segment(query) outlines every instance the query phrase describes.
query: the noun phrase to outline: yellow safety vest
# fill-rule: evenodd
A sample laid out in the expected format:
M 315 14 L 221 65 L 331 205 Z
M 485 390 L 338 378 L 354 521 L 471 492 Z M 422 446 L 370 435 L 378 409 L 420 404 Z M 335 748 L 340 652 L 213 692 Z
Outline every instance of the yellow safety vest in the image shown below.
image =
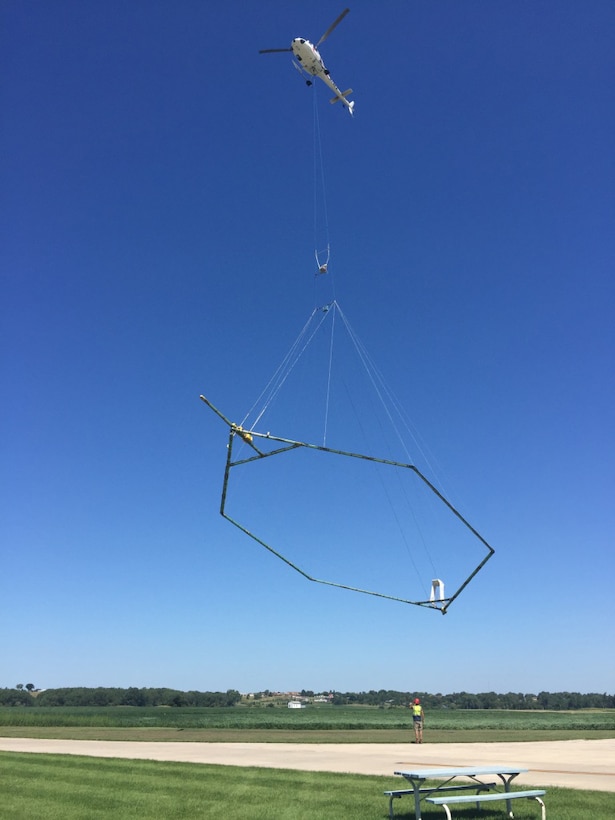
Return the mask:
M 416 705 L 412 705 L 413 716 L 418 717 L 422 716 L 422 706 L 420 705 Z

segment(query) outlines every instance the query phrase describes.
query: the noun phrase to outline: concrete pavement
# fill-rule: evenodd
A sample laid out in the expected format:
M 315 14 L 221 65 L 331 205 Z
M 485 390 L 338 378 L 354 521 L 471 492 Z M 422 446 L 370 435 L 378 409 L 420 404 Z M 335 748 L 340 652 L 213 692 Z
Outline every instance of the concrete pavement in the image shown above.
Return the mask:
M 393 773 L 404 768 L 510 765 L 528 768 L 528 772 L 515 778 L 515 785 L 552 786 L 615 792 L 615 739 L 462 744 L 337 744 L 145 742 L 12 738 L 0 738 L 0 751 L 80 755 L 97 757 L 142 759 L 241 766 L 383 775 L 391 777 L 393 787 L 398 780 Z

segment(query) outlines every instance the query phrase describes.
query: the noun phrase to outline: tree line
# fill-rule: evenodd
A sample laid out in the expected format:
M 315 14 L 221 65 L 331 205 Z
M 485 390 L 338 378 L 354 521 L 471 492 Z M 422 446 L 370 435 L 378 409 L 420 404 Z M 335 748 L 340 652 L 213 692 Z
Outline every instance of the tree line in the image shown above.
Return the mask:
M 354 693 L 333 693 L 333 703 L 340 705 L 353 704 L 387 706 L 405 706 L 418 696 L 426 709 L 496 709 L 519 710 L 571 710 L 589 708 L 615 708 L 615 695 L 610 694 L 567 692 L 548 692 L 544 691 L 534 694 L 508 692 L 502 694 L 494 692 L 470 693 L 464 691 L 450 694 L 435 694 L 424 692 L 401 692 L 393 690 L 372 690 L 368 692 Z
M 241 694 L 235 690 L 220 692 L 183 691 L 167 688 L 149 688 L 73 687 L 39 690 L 16 688 L 14 689 L 0 689 L 0 706 L 18 706 L 47 707 L 51 706 L 84 707 L 128 706 L 147 707 L 165 706 L 176 707 L 232 707 L 241 701 Z
M 319 695 L 328 696 L 332 705 L 367 705 L 385 707 L 405 706 L 418 696 L 426 709 L 496 709 L 519 710 L 571 710 L 593 708 L 615 708 L 615 695 L 594 693 L 562 692 L 541 692 L 537 694 L 513 693 L 498 694 L 494 692 L 476 693 L 461 692 L 448 694 L 420 692 L 405 692 L 379 689 L 359 693 L 330 691 L 320 693 L 303 689 L 299 696 L 308 701 Z M 239 691 L 232 689 L 222 692 L 181 691 L 169 688 L 150 688 L 72 687 L 38 690 L 31 684 L 19 685 L 14 688 L 0 689 L 0 706 L 17 706 L 48 707 L 52 706 L 81 707 L 129 706 L 138 707 L 234 707 L 243 700 Z M 272 694 L 268 689 L 266 693 L 254 693 L 253 698 Z M 289 696 L 283 693 L 274 693 L 281 699 Z

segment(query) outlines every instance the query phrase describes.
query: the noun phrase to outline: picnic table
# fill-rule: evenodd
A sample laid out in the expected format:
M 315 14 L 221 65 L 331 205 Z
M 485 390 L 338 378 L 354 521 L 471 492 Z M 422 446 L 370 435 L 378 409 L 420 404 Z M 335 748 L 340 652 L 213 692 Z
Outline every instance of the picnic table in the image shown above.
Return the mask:
M 395 774 L 403 777 L 411 784 L 412 788 L 407 790 L 395 790 L 384 793 L 389 795 L 389 814 L 393 819 L 393 797 L 401 797 L 403 793 L 413 794 L 415 806 L 415 820 L 421 820 L 421 800 L 432 795 L 442 797 L 440 793 L 461 791 L 475 788 L 478 794 L 464 798 L 466 801 L 480 800 L 479 792 L 488 791 L 496 785 L 492 782 L 487 783 L 483 778 L 494 777 L 499 779 L 504 788 L 502 799 L 506 799 L 506 795 L 510 793 L 510 784 L 517 775 L 529 771 L 525 768 L 501 765 L 497 766 L 422 769 L 418 770 L 406 770 L 396 771 Z M 444 781 L 435 786 L 424 787 L 425 781 L 435 779 Z M 513 817 L 512 812 L 511 800 L 507 799 L 506 804 L 509 817 Z M 458 778 L 464 778 L 470 782 L 450 784 Z

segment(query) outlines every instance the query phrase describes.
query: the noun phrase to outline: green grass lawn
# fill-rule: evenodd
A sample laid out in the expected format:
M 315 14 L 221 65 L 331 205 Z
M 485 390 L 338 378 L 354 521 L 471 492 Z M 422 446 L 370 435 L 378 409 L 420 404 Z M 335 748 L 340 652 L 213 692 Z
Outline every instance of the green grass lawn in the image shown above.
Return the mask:
M 1 777 L 0 817 L 12 820 L 160 820 L 208 818 L 255 820 L 384 820 L 388 819 L 388 801 L 382 791 L 400 787 L 403 781 L 399 778 L 191 764 L 92 758 L 73 756 L 0 752 Z M 546 788 L 547 817 L 557 820 L 604 819 L 615 817 L 615 794 L 555 788 Z M 523 801 L 515 809 L 516 820 L 540 818 L 538 803 Z M 414 817 L 412 799 L 404 798 L 395 803 L 396 816 L 409 819 Z M 484 808 L 480 813 L 481 820 L 506 819 L 503 805 L 496 808 Z M 453 817 L 465 820 L 478 816 L 473 806 L 456 811 Z M 442 808 L 426 806 L 424 816 L 434 819 L 445 817 Z

